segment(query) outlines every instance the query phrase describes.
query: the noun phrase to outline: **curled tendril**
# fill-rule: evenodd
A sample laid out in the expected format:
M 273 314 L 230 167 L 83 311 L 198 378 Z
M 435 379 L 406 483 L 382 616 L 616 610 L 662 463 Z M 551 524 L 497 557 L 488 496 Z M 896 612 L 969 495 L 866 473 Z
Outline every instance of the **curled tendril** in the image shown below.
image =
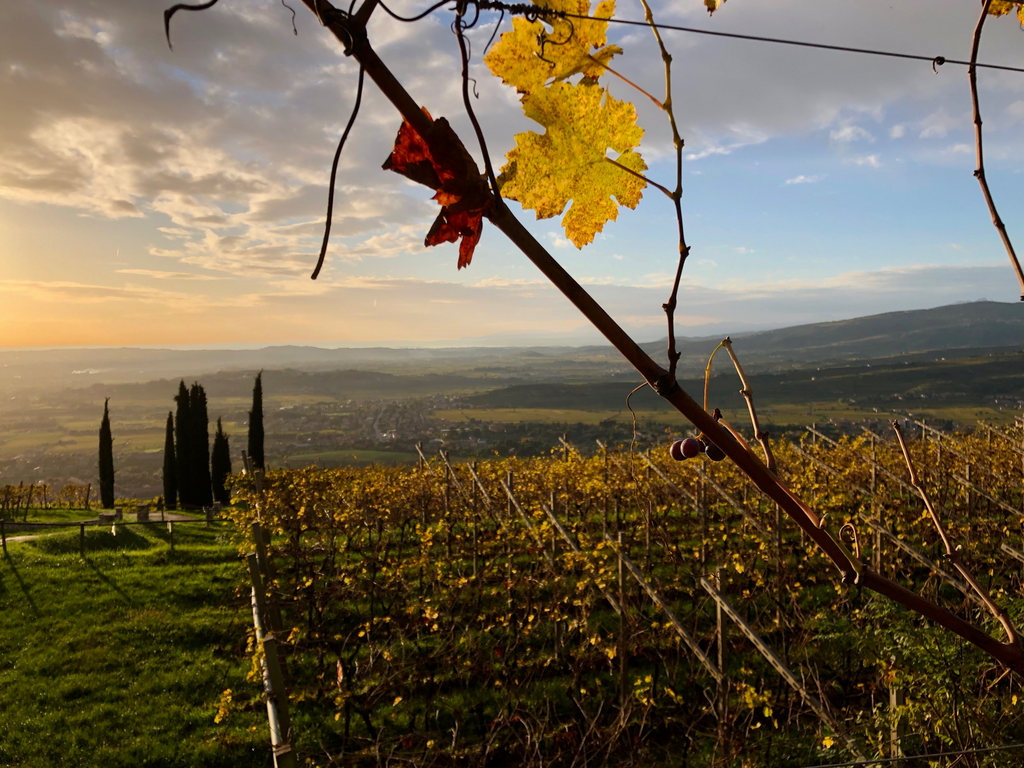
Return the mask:
M 540 35 L 540 52 L 538 57 L 553 67 L 555 66 L 554 62 L 547 60 L 544 56 L 544 50 L 547 45 L 560 46 L 568 44 L 573 38 L 575 31 L 573 24 L 569 19 L 564 20 L 569 26 L 569 33 L 564 40 L 556 41 L 549 38 L 545 32 Z
M 214 6 L 220 0 L 210 0 L 205 3 L 192 5 L 184 3 L 179 3 L 164 11 L 164 17 L 165 35 L 169 48 L 173 51 L 173 47 L 170 37 L 170 22 L 175 13 L 180 10 L 191 11 L 200 11 L 208 9 Z
M 287 9 L 291 12 L 291 19 L 293 30 L 293 34 L 297 36 L 298 33 L 295 21 L 296 19 L 296 12 L 285 0 L 281 0 L 281 4 Z

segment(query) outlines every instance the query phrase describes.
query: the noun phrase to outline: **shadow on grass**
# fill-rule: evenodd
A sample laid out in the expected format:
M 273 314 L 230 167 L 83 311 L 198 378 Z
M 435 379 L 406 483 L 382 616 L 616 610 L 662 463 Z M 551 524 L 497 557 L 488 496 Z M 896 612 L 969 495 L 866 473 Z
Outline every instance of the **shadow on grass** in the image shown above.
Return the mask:
M 26 584 L 9 555 L 4 557 L 7 568 L 14 576 L 24 596 L 26 602 L 30 608 L 35 618 L 37 618 L 41 615 L 37 606 Z
M 93 562 L 86 558 L 85 563 L 94 573 L 96 577 L 122 598 L 130 605 L 134 607 L 136 604 L 136 600 L 126 592 L 115 582 L 108 576 Z
M 118 526 L 116 536 L 107 527 L 87 526 L 84 547 L 86 558 L 92 552 L 105 552 L 121 550 L 138 551 L 150 549 L 156 546 L 155 542 L 127 527 Z M 41 552 L 52 555 L 73 554 L 79 552 L 80 542 L 80 533 L 76 531 L 72 533 L 41 537 L 29 543 Z

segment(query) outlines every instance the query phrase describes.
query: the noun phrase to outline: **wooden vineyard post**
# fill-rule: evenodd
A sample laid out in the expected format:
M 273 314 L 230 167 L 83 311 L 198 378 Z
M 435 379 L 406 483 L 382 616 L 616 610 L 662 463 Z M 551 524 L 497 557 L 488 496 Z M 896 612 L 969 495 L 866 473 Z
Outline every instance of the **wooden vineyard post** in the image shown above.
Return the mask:
M 514 477 L 513 472 L 509 470 L 506 478 L 508 497 L 506 519 L 506 525 L 510 525 L 512 519 L 513 507 Z M 512 553 L 511 544 L 506 536 L 505 538 L 506 560 L 506 581 L 511 585 L 512 577 Z M 509 593 L 509 602 L 511 606 L 511 590 Z
M 476 579 L 478 575 L 478 523 L 479 519 L 478 506 L 478 492 L 477 483 L 471 483 L 472 527 L 473 565 L 473 578 Z M 474 478 L 476 477 L 476 461 L 471 463 L 471 473 Z
M 781 507 L 776 502 L 775 506 L 776 516 L 776 584 L 777 590 L 776 621 L 776 625 L 781 628 L 782 622 L 783 574 L 783 515 Z
M 576 556 L 582 556 L 582 553 L 577 544 L 562 525 L 555 514 L 553 509 L 550 509 L 542 504 L 541 507 L 549 519 L 553 527 L 563 539 Z M 606 587 L 601 589 L 607 601 L 616 613 L 622 615 L 623 611 L 619 603 Z
M 85 510 L 88 511 L 90 510 L 91 482 L 87 486 L 85 498 Z
M 452 555 L 452 528 L 450 506 L 451 480 L 451 468 L 448 459 L 448 451 L 441 453 L 444 460 L 445 468 L 444 503 L 444 511 L 446 534 L 446 546 L 447 556 L 450 562 Z
M 599 441 L 598 444 L 602 450 L 603 460 L 603 481 L 602 488 L 604 489 L 603 498 L 603 520 L 602 537 L 607 536 L 608 531 L 609 511 L 608 473 L 609 467 L 609 459 L 607 446 Z M 1024 459 L 1022 459 L 1022 472 L 1024 472 Z M 1021 504 L 1024 505 L 1024 500 Z
M 620 699 L 620 711 L 624 711 L 629 694 L 628 675 L 627 648 L 626 636 L 627 626 L 625 610 L 620 610 L 619 615 L 618 649 L 619 663 Z M 621 530 L 617 533 L 618 549 L 618 566 L 617 570 L 618 580 L 618 601 L 621 607 L 626 606 L 623 561 L 624 556 L 622 551 L 623 539 Z
M 819 718 L 846 746 L 852 754 L 862 761 L 868 761 L 859 747 L 840 724 L 829 714 L 820 701 L 805 688 L 771 649 L 716 588 L 702 576 L 699 583 L 749 639 L 768 662 L 815 713 Z
M 700 560 L 702 568 L 706 563 L 707 559 L 707 547 L 709 535 L 709 525 L 707 505 L 706 472 L 705 468 L 701 462 L 699 473 L 698 505 L 701 527 L 701 537 Z
M 882 507 L 876 507 L 875 503 L 877 490 L 876 441 L 874 434 L 870 436 L 871 453 L 870 478 L 871 504 L 870 509 L 872 518 L 878 517 L 881 524 L 885 523 L 881 521 Z M 880 531 L 876 530 L 874 533 L 874 543 L 872 553 L 874 570 L 881 573 L 882 565 L 882 537 Z
M 720 670 L 701 648 L 694 638 L 687 632 L 678 619 L 651 584 L 646 580 L 643 574 L 623 551 L 621 546 L 616 547 L 622 563 L 655 604 L 666 616 L 678 635 L 690 649 L 709 673 L 717 681 L 721 678 L 722 674 Z M 615 545 L 610 537 L 604 536 L 605 542 L 614 547 Z M 626 613 L 624 604 L 622 614 Z
M 900 760 L 903 756 L 901 741 L 905 729 L 902 720 L 899 709 L 905 705 L 905 691 L 900 688 L 890 688 L 890 755 L 893 760 L 890 764 L 895 768 L 903 768 L 904 762 Z
M 556 532 L 553 526 L 551 533 L 551 551 L 552 557 L 557 557 L 556 538 Z M 557 514 L 556 499 L 556 494 L 553 489 L 550 494 L 550 507 L 553 516 Z
M 79 545 L 80 557 L 85 558 L 85 524 L 81 522 L 80 526 L 80 532 Z
M 169 543 L 170 551 L 173 555 L 174 551 L 174 542 L 173 521 L 167 521 L 167 528 L 169 535 Z
M 728 737 L 727 721 L 728 715 L 728 688 L 727 679 L 724 674 L 725 667 L 724 662 L 725 647 L 724 638 L 725 625 L 723 619 L 723 611 L 720 603 L 716 602 L 716 617 L 717 667 L 723 673 L 716 686 L 716 711 L 718 722 L 719 740 L 723 746 L 725 754 L 729 753 L 727 741 Z M 716 567 L 714 577 L 716 590 L 721 590 L 721 567 Z
M 267 697 L 267 710 L 275 768 L 296 768 L 295 756 L 291 744 L 292 736 L 287 697 L 285 692 L 277 642 L 273 632 L 264 632 L 264 619 L 268 616 L 263 582 L 256 552 L 246 556 L 252 587 L 252 609 L 256 638 L 263 650 L 262 664 L 265 690 Z

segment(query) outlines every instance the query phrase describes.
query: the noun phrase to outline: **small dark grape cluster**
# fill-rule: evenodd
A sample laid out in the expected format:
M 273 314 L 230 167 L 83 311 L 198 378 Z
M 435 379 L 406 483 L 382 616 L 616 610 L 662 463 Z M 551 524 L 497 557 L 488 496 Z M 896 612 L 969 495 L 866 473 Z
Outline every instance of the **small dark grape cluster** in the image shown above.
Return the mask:
M 707 456 L 710 460 L 718 462 L 724 460 L 726 455 L 720 448 L 703 436 L 699 439 L 690 437 L 673 442 L 669 450 L 670 456 L 677 461 L 694 458 L 702 453 Z

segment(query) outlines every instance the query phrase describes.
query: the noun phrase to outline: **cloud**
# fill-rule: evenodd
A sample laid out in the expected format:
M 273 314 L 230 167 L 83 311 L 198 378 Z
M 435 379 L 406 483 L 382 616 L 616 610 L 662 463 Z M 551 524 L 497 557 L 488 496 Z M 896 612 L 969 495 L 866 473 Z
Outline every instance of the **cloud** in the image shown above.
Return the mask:
M 170 280 L 207 281 L 224 279 L 219 277 L 194 273 L 161 271 L 157 270 L 141 269 L 118 269 L 115 273 L 120 274 L 136 275 L 150 277 L 155 279 Z
M 895 139 L 903 138 L 906 132 L 906 128 L 903 124 L 898 124 L 891 127 L 889 134 L 890 138 Z
M 826 177 L 823 175 L 810 175 L 810 176 L 801 174 L 793 178 L 787 179 L 785 182 L 786 185 L 809 184 L 813 184 L 817 183 Z
M 874 136 L 866 130 L 858 126 L 852 125 L 848 125 L 838 129 L 832 130 L 829 135 L 831 141 L 838 144 L 847 144 L 859 141 L 874 142 Z
M 878 154 L 871 154 L 869 155 L 856 156 L 849 159 L 848 162 L 858 166 L 865 166 L 877 169 L 883 166 Z

